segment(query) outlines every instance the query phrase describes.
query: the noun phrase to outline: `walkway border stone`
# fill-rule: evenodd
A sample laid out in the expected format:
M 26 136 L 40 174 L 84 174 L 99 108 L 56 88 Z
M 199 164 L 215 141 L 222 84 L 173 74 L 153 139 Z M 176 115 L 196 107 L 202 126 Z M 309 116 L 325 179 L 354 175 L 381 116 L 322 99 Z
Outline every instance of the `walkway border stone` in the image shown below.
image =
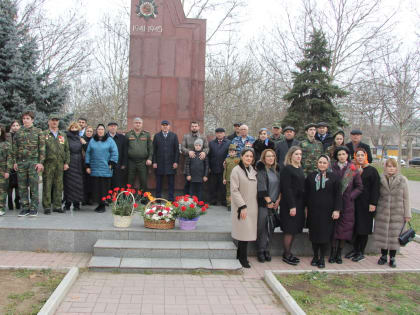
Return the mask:
M 66 275 L 52 294 L 38 313 L 38 315 L 53 315 L 58 308 L 77 279 L 79 274 L 79 268 L 73 266 L 67 273 Z

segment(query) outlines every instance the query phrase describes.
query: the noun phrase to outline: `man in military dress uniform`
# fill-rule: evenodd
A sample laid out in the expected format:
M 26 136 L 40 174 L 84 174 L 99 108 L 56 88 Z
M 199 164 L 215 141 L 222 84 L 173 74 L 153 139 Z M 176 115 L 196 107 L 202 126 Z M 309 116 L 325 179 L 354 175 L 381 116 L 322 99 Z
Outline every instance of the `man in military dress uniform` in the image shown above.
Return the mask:
M 45 143 L 45 158 L 43 178 L 43 201 L 44 213 L 48 215 L 51 214 L 51 204 L 52 204 L 54 212 L 65 213 L 61 206 L 63 190 L 63 172 L 69 169 L 70 155 L 68 142 L 66 134 L 58 129 L 59 123 L 59 116 L 56 114 L 51 114 L 48 121 L 49 129 L 44 131 Z
M 128 143 L 126 147 L 127 148 L 128 164 L 128 183 L 134 187 L 136 175 L 139 177 L 140 189 L 144 191 L 147 190 L 147 166 L 152 165 L 153 145 L 150 133 L 142 129 L 143 127 L 143 120 L 138 117 L 133 120 L 134 129 L 130 130 L 126 135 L 127 141 Z
M 22 207 L 19 216 L 37 216 L 38 212 L 39 196 L 39 191 L 38 187 L 39 179 L 39 173 L 43 171 L 44 167 L 43 166 L 45 158 L 45 137 L 40 129 L 33 126 L 34 118 L 34 114 L 31 112 L 25 112 L 22 116 L 23 127 L 15 134 L 12 151 L 13 153 L 14 168 L 17 172 L 18 178 L 18 184 Z M 31 189 L 28 197 L 28 187 Z
M 317 169 L 317 160 L 319 156 L 323 153 L 323 146 L 321 142 L 315 139 L 316 129 L 317 125 L 312 123 L 305 126 L 305 132 L 308 137 L 299 144 L 302 149 L 302 165 L 305 175 L 306 176 Z

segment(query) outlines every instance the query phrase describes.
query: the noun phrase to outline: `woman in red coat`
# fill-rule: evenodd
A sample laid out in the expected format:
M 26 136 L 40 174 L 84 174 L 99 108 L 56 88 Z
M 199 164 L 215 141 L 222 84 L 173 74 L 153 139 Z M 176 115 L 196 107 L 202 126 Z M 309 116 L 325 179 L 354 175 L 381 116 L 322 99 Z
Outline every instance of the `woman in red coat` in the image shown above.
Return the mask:
M 335 225 L 333 240 L 329 262 L 341 264 L 342 262 L 341 252 L 345 242 L 352 240 L 355 221 L 355 212 L 354 201 L 361 193 L 363 189 L 362 179 L 361 178 L 360 173 L 355 166 L 350 160 L 350 153 L 347 147 L 342 146 L 337 148 L 334 154 L 334 158 L 337 162 L 333 163 L 333 171 L 341 180 L 341 191 L 343 203 L 340 216 Z

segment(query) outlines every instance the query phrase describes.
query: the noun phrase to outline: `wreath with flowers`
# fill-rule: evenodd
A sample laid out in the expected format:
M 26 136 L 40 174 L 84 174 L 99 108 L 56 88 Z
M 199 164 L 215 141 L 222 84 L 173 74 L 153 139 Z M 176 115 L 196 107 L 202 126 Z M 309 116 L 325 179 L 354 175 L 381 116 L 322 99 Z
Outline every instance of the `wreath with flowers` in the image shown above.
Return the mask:
M 176 197 L 174 202 L 172 203 L 174 207 L 177 217 L 188 220 L 191 220 L 196 218 L 207 213 L 207 209 L 209 208 L 209 205 L 204 203 L 203 201 L 199 201 L 196 196 L 192 196 L 188 195 L 180 196 Z

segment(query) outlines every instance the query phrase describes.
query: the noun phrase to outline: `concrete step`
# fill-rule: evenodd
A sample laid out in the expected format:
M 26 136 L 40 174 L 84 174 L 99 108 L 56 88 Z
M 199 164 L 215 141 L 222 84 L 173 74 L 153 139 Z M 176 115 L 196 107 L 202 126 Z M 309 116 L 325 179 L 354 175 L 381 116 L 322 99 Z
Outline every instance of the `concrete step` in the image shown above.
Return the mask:
M 159 241 L 137 240 L 111 240 L 99 239 L 94 246 L 94 256 L 105 257 L 138 258 L 172 258 L 211 259 L 236 259 L 236 247 L 232 241 Z
M 238 260 L 234 259 L 203 259 L 181 258 L 131 258 L 109 257 L 93 256 L 89 263 L 89 269 L 95 271 L 114 271 L 131 272 L 154 271 L 173 271 L 204 270 L 208 270 L 210 271 L 215 270 L 234 271 L 239 270 L 242 268 Z

